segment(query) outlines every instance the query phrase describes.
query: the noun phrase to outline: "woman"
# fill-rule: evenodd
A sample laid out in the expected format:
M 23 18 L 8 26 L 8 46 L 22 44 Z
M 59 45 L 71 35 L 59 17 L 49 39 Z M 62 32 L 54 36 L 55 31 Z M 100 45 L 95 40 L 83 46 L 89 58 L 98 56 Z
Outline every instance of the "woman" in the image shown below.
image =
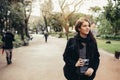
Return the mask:
M 12 31 L 7 31 L 2 38 L 2 40 L 4 44 L 4 46 L 3 47 L 6 53 L 6 60 L 8 65 L 12 63 L 12 60 L 11 62 L 12 58 L 12 54 L 13 46 L 13 41 L 15 41 L 14 36 L 11 32 Z
M 95 76 L 97 69 L 99 65 L 99 55 L 100 57 L 98 50 L 96 41 L 92 34 L 90 30 L 90 22 L 86 19 L 81 19 L 77 21 L 75 27 L 76 32 L 78 33 L 74 38 L 70 38 L 67 43 L 66 48 L 64 52 L 63 56 L 65 63 L 64 70 L 64 74 L 67 80 L 93 80 Z M 87 61 L 86 63 L 84 62 Z

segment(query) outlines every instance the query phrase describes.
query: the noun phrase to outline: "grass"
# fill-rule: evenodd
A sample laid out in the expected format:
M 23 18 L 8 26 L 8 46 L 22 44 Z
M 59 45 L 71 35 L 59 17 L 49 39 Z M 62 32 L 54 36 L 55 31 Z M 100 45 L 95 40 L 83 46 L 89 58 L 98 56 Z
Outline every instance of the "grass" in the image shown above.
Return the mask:
M 99 38 L 98 40 L 97 38 L 98 48 L 104 49 L 106 51 L 114 54 L 116 50 L 117 51 L 120 51 L 120 41 L 110 40 L 111 42 L 111 44 L 106 44 L 106 40 L 107 41 L 109 40 L 101 39 Z M 58 37 L 59 33 L 60 32 L 56 33 L 52 33 L 52 35 Z M 71 33 L 69 34 L 69 38 L 72 37 L 73 37 L 73 35 L 75 34 Z M 65 38 L 66 38 L 65 34 L 64 33 L 62 37 Z
M 106 44 L 106 40 L 107 41 L 109 40 L 97 39 L 98 47 L 99 48 L 103 49 L 109 52 L 114 54 L 116 50 L 117 51 L 120 51 L 120 41 L 110 40 L 111 42 L 111 44 Z

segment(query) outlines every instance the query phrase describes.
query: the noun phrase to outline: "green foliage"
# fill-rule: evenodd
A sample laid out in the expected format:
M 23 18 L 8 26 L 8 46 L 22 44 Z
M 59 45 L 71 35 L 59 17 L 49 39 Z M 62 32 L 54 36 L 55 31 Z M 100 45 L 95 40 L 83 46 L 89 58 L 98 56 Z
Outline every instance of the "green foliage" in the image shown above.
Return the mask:
M 99 19 L 100 25 L 98 25 L 98 34 L 102 35 L 105 34 L 112 34 L 113 32 L 113 28 L 108 20 L 105 20 L 107 19 L 103 16 L 105 15 L 100 15 L 98 19 Z
M 69 20 L 69 22 L 70 26 L 71 26 L 75 25 L 76 21 L 81 17 L 86 16 L 85 14 L 79 13 L 75 13 L 71 15 L 68 20 Z
M 19 47 L 23 45 L 23 41 L 21 39 L 20 35 L 17 35 L 16 33 L 15 37 L 15 41 L 13 43 L 15 48 Z
M 114 0 L 115 6 L 111 0 L 108 0 L 108 5 L 104 7 L 104 12 L 103 13 L 106 18 L 110 23 L 112 26 L 112 28 L 113 34 L 117 35 L 119 33 L 120 29 L 119 26 L 120 28 L 119 24 L 120 26 L 120 1 L 119 0 L 115 0 L 115 2 Z
M 24 23 L 25 17 L 25 13 L 24 15 L 25 11 L 24 13 L 24 8 L 22 3 L 18 2 L 19 3 L 13 4 L 11 6 L 11 16 L 10 16 L 13 23 L 14 24 L 16 24 Z M 15 25 L 17 26 L 19 25 Z M 14 25 L 14 27 L 15 27 L 15 26 Z
M 105 39 L 116 40 L 120 40 L 120 35 L 114 36 L 116 35 L 101 35 L 101 38 Z
M 7 14 L 7 12 L 9 8 L 8 1 L 6 0 L 0 0 L 0 18 L 4 18 Z
M 49 19 L 51 25 L 53 30 L 56 32 L 60 32 L 63 31 L 62 28 L 62 22 L 61 17 L 61 13 L 54 13 Z
M 96 13 L 100 11 L 102 9 L 98 6 L 94 6 L 96 7 L 90 7 L 89 11 L 90 10 L 92 12 Z
M 2 35 L 2 30 L 5 29 L 5 24 L 4 24 L 6 20 L 7 22 L 7 17 L 9 17 L 8 12 L 8 11 L 10 7 L 9 8 L 9 4 L 8 0 L 0 0 L 0 35 Z
M 0 5 L 1 3 L 0 8 L 0 32 L 1 36 L 2 34 L 3 29 L 5 31 L 8 29 L 12 30 L 10 29 L 14 28 L 14 30 L 20 30 L 20 27 L 22 27 L 18 25 L 23 24 L 21 25 L 25 24 L 25 12 L 23 4 L 20 2 L 20 0 L 18 2 L 11 1 L 7 0 L 0 0 Z M 21 0 L 22 1 L 24 0 Z M 6 26 L 8 27 L 5 27 Z

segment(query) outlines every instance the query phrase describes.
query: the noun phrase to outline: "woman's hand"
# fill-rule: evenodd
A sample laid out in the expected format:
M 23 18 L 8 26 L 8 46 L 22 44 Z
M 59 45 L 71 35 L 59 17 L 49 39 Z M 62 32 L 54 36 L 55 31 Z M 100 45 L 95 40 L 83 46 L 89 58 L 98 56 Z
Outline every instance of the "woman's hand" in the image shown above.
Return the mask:
M 75 65 L 77 67 L 84 66 L 84 61 L 80 58 L 79 58 Z
M 92 75 L 94 71 L 93 68 L 88 68 L 88 69 L 85 73 L 85 75 L 90 76 Z

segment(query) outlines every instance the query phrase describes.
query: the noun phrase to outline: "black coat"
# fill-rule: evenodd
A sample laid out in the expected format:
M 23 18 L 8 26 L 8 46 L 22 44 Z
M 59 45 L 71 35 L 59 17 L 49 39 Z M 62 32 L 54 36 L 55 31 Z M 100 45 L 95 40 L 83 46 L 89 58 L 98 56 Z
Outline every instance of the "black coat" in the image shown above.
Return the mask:
M 13 47 L 14 35 L 11 33 L 8 32 L 6 33 L 5 34 L 2 39 L 2 40 L 4 43 L 4 44 L 3 48 L 6 49 L 13 49 Z
M 65 62 L 65 65 L 63 69 L 64 71 L 64 75 L 67 79 L 68 80 L 93 80 L 95 76 L 96 72 L 97 69 L 99 65 L 99 60 L 100 62 L 99 57 L 100 55 L 99 54 L 96 42 L 95 42 L 91 39 L 90 38 L 87 42 L 89 43 L 87 43 L 86 52 L 86 59 L 87 57 L 90 61 L 89 62 L 89 67 L 93 68 L 94 70 L 93 74 L 91 75 L 93 76 L 87 77 L 89 76 L 82 75 L 82 76 L 77 74 L 76 72 L 77 68 L 76 69 L 75 65 L 79 58 L 79 47 L 80 49 L 79 45 L 80 46 L 79 44 L 81 44 L 81 41 L 79 40 L 79 36 L 75 36 L 77 37 L 71 38 L 69 39 L 67 43 L 66 48 L 63 55 L 63 58 Z

